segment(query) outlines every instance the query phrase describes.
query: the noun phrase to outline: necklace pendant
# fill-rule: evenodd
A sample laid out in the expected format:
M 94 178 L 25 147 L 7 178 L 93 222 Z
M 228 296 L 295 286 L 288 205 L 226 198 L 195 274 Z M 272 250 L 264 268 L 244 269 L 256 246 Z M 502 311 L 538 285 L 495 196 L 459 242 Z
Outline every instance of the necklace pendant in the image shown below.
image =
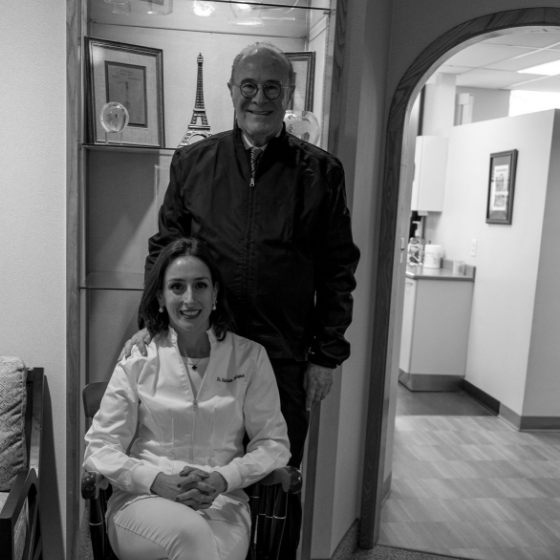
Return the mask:
M 196 365 L 191 365 L 191 367 L 193 371 L 197 371 L 197 369 L 198 369 Z

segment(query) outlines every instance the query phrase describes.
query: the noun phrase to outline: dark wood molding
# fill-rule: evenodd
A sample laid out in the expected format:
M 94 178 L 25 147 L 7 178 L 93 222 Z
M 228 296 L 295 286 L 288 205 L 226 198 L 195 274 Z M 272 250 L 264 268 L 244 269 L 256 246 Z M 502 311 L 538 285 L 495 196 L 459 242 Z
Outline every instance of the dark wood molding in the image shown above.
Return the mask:
M 321 411 L 321 403 L 317 403 L 312 409 L 310 414 L 309 429 L 307 439 L 307 455 L 305 465 L 305 493 L 303 501 L 303 516 L 302 533 L 301 560 L 310 560 L 312 548 L 312 533 L 314 512 L 315 492 L 316 488 L 319 436 L 319 430 Z
M 66 51 L 66 87 L 67 95 L 66 158 L 67 162 L 66 243 L 66 369 L 66 489 L 66 548 L 68 558 L 77 558 L 79 541 L 79 476 L 81 468 L 80 444 L 82 437 L 80 415 L 80 313 L 79 284 L 80 262 L 79 203 L 81 120 L 81 58 L 80 54 L 85 6 L 85 0 L 67 0 L 66 5 L 67 24 Z
M 336 11 L 332 74 L 331 96 L 329 120 L 328 151 L 334 155 L 338 155 L 338 146 L 340 125 L 342 120 L 342 76 L 344 68 L 344 62 L 346 35 L 348 4 L 348 0 L 337 0 Z
M 377 540 L 379 529 L 379 515 L 381 507 L 388 417 L 389 385 L 386 378 L 393 277 L 393 261 L 397 227 L 400 172 L 405 125 L 408 121 L 412 104 L 431 72 L 451 56 L 465 47 L 477 42 L 485 35 L 498 35 L 502 32 L 524 28 L 540 28 L 560 25 L 560 8 L 528 8 L 500 12 L 476 18 L 458 25 L 438 38 L 422 52 L 404 74 L 397 87 L 390 106 L 386 137 L 384 164 L 384 177 L 381 196 L 380 233 L 376 265 L 377 269 L 374 299 L 374 325 L 372 341 L 372 356 L 366 428 L 359 544 L 360 548 L 371 549 Z

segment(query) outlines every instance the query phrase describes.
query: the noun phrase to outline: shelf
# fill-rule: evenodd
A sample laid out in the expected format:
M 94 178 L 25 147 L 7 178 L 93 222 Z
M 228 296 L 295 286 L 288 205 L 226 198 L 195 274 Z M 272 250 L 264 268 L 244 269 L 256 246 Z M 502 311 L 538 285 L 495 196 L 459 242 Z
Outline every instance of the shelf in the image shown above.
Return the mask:
M 172 156 L 176 150 L 176 148 L 163 148 L 144 146 L 121 145 L 115 144 L 84 144 L 86 143 L 80 145 L 85 149 L 91 151 L 102 151 L 126 153 L 133 153 L 156 154 L 167 156 Z
M 84 282 L 81 282 L 80 289 L 93 290 L 113 290 L 136 291 L 143 291 L 144 273 L 110 272 L 93 272 L 88 274 Z

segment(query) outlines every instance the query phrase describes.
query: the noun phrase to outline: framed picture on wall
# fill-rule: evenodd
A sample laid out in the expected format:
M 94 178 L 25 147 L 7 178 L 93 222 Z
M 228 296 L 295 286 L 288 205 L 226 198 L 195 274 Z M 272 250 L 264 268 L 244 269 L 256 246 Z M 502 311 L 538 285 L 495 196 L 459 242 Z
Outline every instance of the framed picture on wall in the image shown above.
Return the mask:
M 514 195 L 516 168 L 518 154 L 518 150 L 512 150 L 510 151 L 495 153 L 490 155 L 490 168 L 486 218 L 486 223 L 508 225 L 512 223 L 512 219 Z
M 285 53 L 292 63 L 295 75 L 295 89 L 288 109 L 296 111 L 313 111 L 314 84 L 315 70 L 315 52 L 298 52 L 296 53 Z
M 163 64 L 163 51 L 158 49 L 86 37 L 86 59 L 87 77 L 86 81 L 88 126 L 88 142 L 95 144 L 115 143 L 127 145 L 164 147 Z M 101 123 L 100 115 L 105 104 L 111 102 L 118 102 L 128 110 L 129 122 L 121 132 L 106 132 Z

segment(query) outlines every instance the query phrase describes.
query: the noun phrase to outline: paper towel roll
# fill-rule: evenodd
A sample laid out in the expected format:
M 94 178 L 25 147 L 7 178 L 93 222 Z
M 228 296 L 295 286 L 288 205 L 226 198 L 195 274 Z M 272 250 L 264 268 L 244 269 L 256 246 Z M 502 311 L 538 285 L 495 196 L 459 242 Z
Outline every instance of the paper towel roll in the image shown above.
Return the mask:
M 443 248 L 441 245 L 433 244 L 426 244 L 424 251 L 424 259 L 423 266 L 426 268 L 432 268 L 437 269 L 441 267 L 441 259 L 443 255 Z

